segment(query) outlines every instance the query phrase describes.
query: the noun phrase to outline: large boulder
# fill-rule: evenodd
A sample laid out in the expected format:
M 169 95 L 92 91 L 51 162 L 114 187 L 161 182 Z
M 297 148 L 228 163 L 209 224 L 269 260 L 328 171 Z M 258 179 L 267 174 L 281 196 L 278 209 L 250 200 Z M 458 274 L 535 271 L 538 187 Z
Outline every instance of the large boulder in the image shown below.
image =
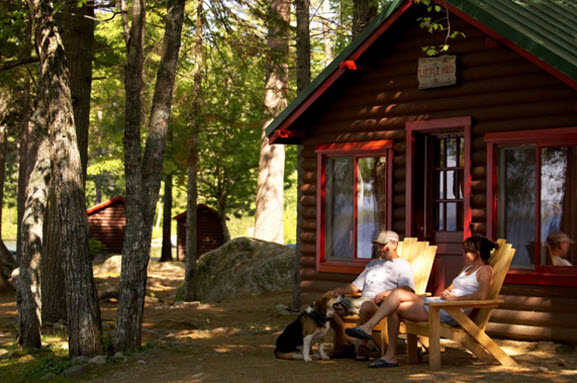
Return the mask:
M 295 262 L 295 249 L 290 247 L 246 237 L 238 237 L 224 244 L 218 248 L 201 256 L 198 262 L 199 297 L 203 300 L 217 300 L 226 297 L 248 295 L 256 295 L 266 292 L 284 291 L 291 290 L 295 284 L 294 272 Z

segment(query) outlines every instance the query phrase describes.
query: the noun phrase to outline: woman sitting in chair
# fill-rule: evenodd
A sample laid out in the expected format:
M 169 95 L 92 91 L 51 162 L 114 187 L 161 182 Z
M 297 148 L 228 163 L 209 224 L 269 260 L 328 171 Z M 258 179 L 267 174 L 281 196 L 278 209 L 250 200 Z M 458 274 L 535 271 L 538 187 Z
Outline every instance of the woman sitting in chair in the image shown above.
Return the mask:
M 418 322 L 428 321 L 428 307 L 425 302 L 440 300 L 450 301 L 461 300 L 477 300 L 486 298 L 492 275 L 492 269 L 488 264 L 492 250 L 498 248 L 497 244 L 480 235 L 473 235 L 465 240 L 463 244 L 465 269 L 454 279 L 452 284 L 441 294 L 440 298 L 425 298 L 404 289 L 394 289 L 383 302 L 372 318 L 362 325 L 346 329 L 347 335 L 360 339 L 371 339 L 372 330 L 383 318 L 387 317 L 388 323 L 389 346 L 385 355 L 368 366 L 372 368 L 389 367 L 397 367 L 396 345 L 399 331 L 400 320 L 405 319 Z M 454 326 L 458 323 L 444 310 L 440 310 L 440 322 Z M 467 316 L 473 309 L 463 310 Z

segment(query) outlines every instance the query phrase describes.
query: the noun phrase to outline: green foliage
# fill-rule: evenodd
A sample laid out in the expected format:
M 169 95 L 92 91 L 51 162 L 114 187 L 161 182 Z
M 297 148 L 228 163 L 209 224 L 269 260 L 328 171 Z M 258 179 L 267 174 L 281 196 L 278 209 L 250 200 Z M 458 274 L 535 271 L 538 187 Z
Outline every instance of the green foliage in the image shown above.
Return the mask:
M 448 43 L 448 39 L 456 39 L 457 37 L 461 37 L 465 38 L 465 34 L 461 32 L 452 30 L 449 17 L 449 11 L 438 4 L 432 4 L 430 0 L 420 0 L 421 4 L 426 7 L 427 13 L 429 15 L 417 19 L 420 28 L 427 30 L 428 34 L 433 34 L 436 32 L 445 32 L 444 43 L 437 45 L 428 45 L 420 47 L 427 56 L 434 56 L 448 51 L 450 47 Z
M 94 259 L 96 256 L 107 253 L 107 249 L 105 245 L 100 241 L 94 238 L 90 238 L 89 241 L 89 252 L 91 259 Z
M 10 357 L 8 359 L 0 360 L 0 369 L 2 372 L 2 382 L 19 382 L 26 383 L 39 382 L 41 378 L 51 374 L 57 375 L 73 365 L 68 358 L 68 351 L 58 347 L 48 348 L 44 348 L 37 350 L 22 350 L 15 344 L 8 347 L 3 347 L 9 350 Z M 55 378 L 49 381 L 66 381 L 62 375 L 58 378 Z
M 17 226 L 16 222 L 17 218 L 16 216 L 17 214 L 15 206 L 8 207 L 10 206 L 4 206 L 2 209 L 2 229 L 1 238 L 5 241 L 16 241 L 17 237 Z

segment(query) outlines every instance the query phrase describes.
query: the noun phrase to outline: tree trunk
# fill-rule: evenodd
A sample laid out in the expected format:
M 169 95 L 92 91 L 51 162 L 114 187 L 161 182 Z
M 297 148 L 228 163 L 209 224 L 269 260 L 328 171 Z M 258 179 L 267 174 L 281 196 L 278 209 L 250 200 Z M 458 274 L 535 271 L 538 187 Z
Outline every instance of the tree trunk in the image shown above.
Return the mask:
M 171 225 L 172 219 L 172 177 L 170 174 L 166 174 L 165 177 L 164 197 L 163 220 L 163 229 L 162 246 L 161 253 L 160 262 L 168 262 L 173 260 L 172 253 Z
M 332 49 L 333 43 L 331 39 L 331 30 L 329 22 L 330 6 L 330 1 L 324 1 L 322 5 L 322 20 L 321 24 L 322 28 L 323 44 L 324 55 L 323 64 L 324 67 L 328 66 L 333 60 L 333 53 Z
M 297 25 L 296 35 L 297 47 L 297 94 L 299 94 L 307 87 L 310 82 L 311 75 L 310 58 L 310 45 L 309 0 L 295 0 L 295 4 Z M 295 286 L 293 290 L 293 295 L 292 308 L 296 309 L 300 308 L 300 296 L 301 292 L 300 287 L 301 254 L 300 250 L 302 245 L 301 234 L 301 219 L 302 209 L 301 200 L 303 196 L 301 189 L 303 182 L 302 155 L 301 157 L 302 146 L 299 144 L 297 174 L 297 224 L 295 256 Z
M 265 129 L 273 119 L 287 106 L 286 95 L 288 84 L 288 67 L 286 60 L 289 55 L 288 33 L 290 10 L 290 2 L 282 0 L 270 0 L 272 15 L 268 29 L 267 44 L 270 52 L 267 67 L 267 75 L 265 95 L 265 119 L 261 139 L 255 218 L 255 238 L 278 243 L 284 243 L 283 228 L 283 199 L 285 150 L 283 145 L 270 145 Z
M 352 32 L 354 37 L 361 33 L 365 28 L 374 18 L 377 14 L 378 9 L 378 5 L 377 1 L 371 0 L 354 0 L 353 28 Z
M 203 49 L 203 19 L 204 15 L 203 4 L 203 0 L 197 0 L 197 7 L 196 34 L 195 39 L 194 56 L 193 60 L 195 64 L 193 71 L 193 76 L 194 82 L 193 86 L 192 117 L 191 146 L 189 150 L 188 167 L 188 180 L 186 234 L 185 266 L 184 301 L 193 301 L 198 299 L 197 260 L 198 256 L 197 243 L 197 202 L 198 192 L 197 188 L 198 166 L 198 145 L 201 119 L 202 81 Z
M 33 115 L 30 124 L 34 126 L 35 136 L 38 142 L 37 160 L 29 178 L 20 232 L 21 238 L 19 273 L 19 279 L 17 287 L 18 327 L 18 343 L 25 348 L 41 348 L 41 307 L 40 284 L 40 260 L 43 240 L 42 235 L 44 215 L 46 208 L 49 183 L 51 176 L 50 149 L 48 140 L 47 111 L 45 84 L 42 77 Z
M 6 126 L 4 123 L 4 109 L 7 96 L 4 92 L 0 92 L 0 119 L 0 207 L 3 206 L 4 189 L 5 179 L 6 156 L 7 146 L 7 131 Z M 0 292 L 12 291 L 15 289 L 8 280 L 11 272 L 15 266 L 14 260 L 5 245 L 2 239 L 0 237 Z M 0 210 L 0 234 L 2 227 L 2 213 Z
M 102 354 L 100 311 L 92 271 L 92 266 L 88 246 L 88 229 L 80 154 L 78 149 L 70 89 L 68 84 L 69 78 L 63 46 L 54 19 L 54 11 L 49 3 L 41 0 L 30 0 L 28 4 L 31 12 L 42 70 L 40 82 L 47 93 L 46 106 L 47 124 L 50 134 L 50 156 L 53 168 L 53 187 L 57 213 L 56 223 L 59 228 L 61 237 L 61 249 L 65 265 L 65 281 L 67 288 L 67 304 L 69 343 L 69 356 Z
M 127 57 L 125 86 L 127 99 L 126 106 L 126 122 L 124 138 L 126 187 L 126 230 L 123 248 L 119 299 L 114 341 L 115 349 L 121 351 L 135 349 L 141 345 L 141 334 L 147 276 L 146 272 L 149 258 L 154 212 L 159 192 L 170 110 L 179 50 L 184 10 L 184 0 L 169 0 L 162 55 L 155 88 L 144 156 L 141 164 L 140 159 L 141 150 L 140 146 L 141 104 L 140 93 L 142 86 L 143 44 L 145 21 L 145 2 L 141 0 L 133 3 L 132 25 L 127 43 L 128 52 Z
M 23 238 L 21 231 L 26 201 L 26 189 L 29 181 L 30 175 L 34 167 L 36 161 L 38 148 L 38 141 L 32 133 L 33 129 L 33 124 L 31 123 L 32 105 L 32 97 L 30 89 L 32 83 L 31 76 L 27 74 L 27 78 L 24 80 L 25 84 L 23 88 L 22 108 L 23 114 L 21 122 L 19 138 L 18 161 L 17 211 L 17 243 L 16 250 L 18 255 L 22 253 L 21 247 L 22 247 L 21 239 Z
M 125 153 L 125 168 L 126 188 L 125 209 L 126 219 L 124 244 L 123 245 L 118 308 L 116 322 L 114 343 L 116 351 L 126 351 L 140 346 L 141 340 L 141 327 L 146 281 L 147 250 L 150 244 L 145 245 L 144 205 L 142 189 L 140 132 L 142 106 L 141 94 L 142 86 L 143 48 L 145 21 L 145 0 L 136 0 L 133 5 L 132 12 L 132 22 L 127 39 L 127 59 L 125 67 L 125 90 L 126 94 L 125 117 L 125 128 L 123 141 Z M 122 0 L 122 8 L 126 10 L 126 2 Z M 123 11 L 123 20 L 128 17 Z
M 92 75 L 92 45 L 94 38 L 94 8 L 85 4 L 78 8 L 76 1 L 61 0 L 57 2 L 68 11 L 58 13 L 58 23 L 60 28 L 70 75 L 70 90 L 73 103 L 74 118 L 82 169 L 83 189 L 86 180 L 88 138 L 90 110 L 90 99 Z M 56 203 L 53 193 L 50 194 L 45 224 L 45 243 L 41 260 L 42 276 L 41 280 L 42 292 L 42 317 L 45 322 L 54 323 L 67 320 L 65 292 L 66 290 L 64 273 L 60 240 L 60 233 L 56 216 Z
M 58 213 L 55 199 L 54 192 L 50 190 L 44 225 L 43 233 L 44 243 L 41 259 L 41 269 L 42 313 L 42 319 L 44 323 L 67 322 L 66 293 L 65 277 L 62 259 L 60 229 L 58 222 Z

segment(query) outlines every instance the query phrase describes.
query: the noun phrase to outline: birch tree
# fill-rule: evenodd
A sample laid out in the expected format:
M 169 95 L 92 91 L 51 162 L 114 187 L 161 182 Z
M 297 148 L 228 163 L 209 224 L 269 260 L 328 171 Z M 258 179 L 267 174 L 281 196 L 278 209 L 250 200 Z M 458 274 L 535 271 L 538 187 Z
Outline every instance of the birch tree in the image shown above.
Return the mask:
M 259 171 L 257 189 L 255 219 L 255 238 L 278 243 L 283 243 L 283 197 L 285 150 L 283 145 L 270 145 L 264 129 L 287 105 L 286 95 L 288 87 L 288 66 L 286 61 L 289 55 L 288 33 L 289 29 L 290 2 L 286 0 L 270 0 L 270 16 L 268 20 L 268 30 L 267 43 L 268 47 L 266 84 L 264 104 L 265 110 L 265 120 L 263 124 L 260 149 Z

